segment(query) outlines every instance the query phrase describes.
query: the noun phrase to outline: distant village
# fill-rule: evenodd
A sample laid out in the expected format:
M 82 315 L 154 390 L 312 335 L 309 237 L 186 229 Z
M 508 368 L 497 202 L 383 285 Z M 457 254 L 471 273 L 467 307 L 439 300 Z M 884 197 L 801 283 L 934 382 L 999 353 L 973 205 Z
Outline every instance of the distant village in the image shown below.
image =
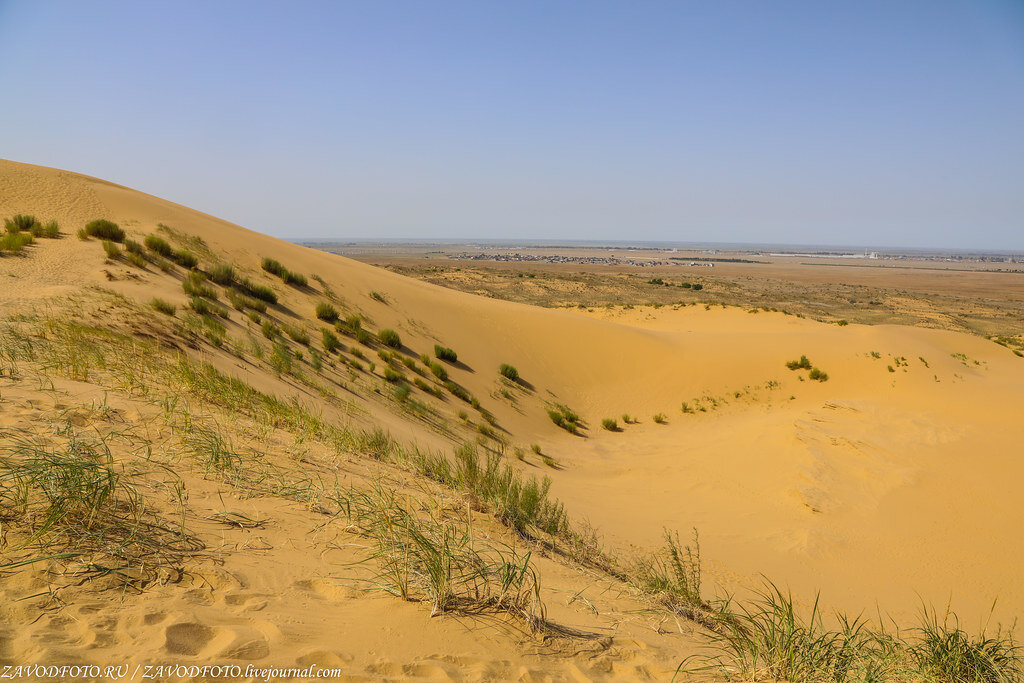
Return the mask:
M 448 258 L 454 260 L 496 261 L 507 262 L 536 262 L 556 264 L 570 264 L 647 267 L 669 266 L 714 267 L 714 263 L 709 261 L 687 260 L 675 258 L 670 260 L 619 258 L 612 255 L 600 256 L 545 255 L 514 253 L 481 253 L 471 254 L 467 252 L 448 254 Z

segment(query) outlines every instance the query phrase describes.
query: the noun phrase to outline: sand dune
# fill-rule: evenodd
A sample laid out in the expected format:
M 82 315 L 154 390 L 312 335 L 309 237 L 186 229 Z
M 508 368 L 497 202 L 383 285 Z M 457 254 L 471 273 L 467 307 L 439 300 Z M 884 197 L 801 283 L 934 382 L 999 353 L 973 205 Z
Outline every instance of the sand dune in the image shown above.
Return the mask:
M 766 576 L 807 600 L 820 588 L 827 604 L 855 612 L 878 607 L 903 622 L 924 602 L 942 607 L 949 600 L 970 625 L 984 618 L 996 599 L 996 618 L 1007 621 L 1024 612 L 1020 444 L 1024 441 L 1024 360 L 990 341 L 957 333 L 892 326 L 829 325 L 779 314 L 712 307 L 617 308 L 588 313 L 542 309 L 454 292 L 329 254 L 280 241 L 149 195 L 69 172 L 4 161 L 0 163 L 0 217 L 25 212 L 59 221 L 67 237 L 36 242 L 26 256 L 0 258 L 0 312 L 6 317 L 31 307 L 60 307 L 57 297 L 89 297 L 104 289 L 143 303 L 156 296 L 186 307 L 179 277 L 108 261 L 95 241 L 77 241 L 72 233 L 95 217 L 116 221 L 136 240 L 167 225 L 177 234 L 201 238 L 205 249 L 279 291 L 282 315 L 318 334 L 312 304 L 332 292 L 342 311 L 360 311 L 375 329 L 393 327 L 414 356 L 440 343 L 457 350 L 460 363 L 449 372 L 493 414 L 511 449 L 536 444 L 558 461 L 558 469 L 545 468 L 535 457 L 515 467 L 552 476 L 554 492 L 575 519 L 587 519 L 619 550 L 653 548 L 664 528 L 699 529 L 704 557 L 718 588 L 742 592 Z M 236 503 L 279 521 L 262 533 L 209 529 L 231 549 L 215 581 L 186 590 L 167 585 L 110 612 L 88 601 L 3 638 L 2 658 L 37 661 L 56 652 L 76 657 L 86 649 L 250 661 L 331 661 L 361 675 L 423 678 L 664 677 L 696 643 L 689 628 L 674 640 L 642 620 L 626 618 L 634 598 L 609 599 L 596 616 L 560 601 L 559 615 L 578 628 L 615 636 L 614 644 L 576 673 L 582 658 L 546 654 L 491 623 L 482 631 L 453 620 L 430 620 L 418 606 L 337 586 L 331 568 L 352 560 L 352 551 L 298 531 L 313 524 L 299 505 L 260 499 Z M 440 449 L 477 434 L 455 417 L 462 405 L 453 400 L 435 401 L 443 431 L 400 411 L 369 390 L 377 376 L 328 398 L 224 350 L 204 347 L 187 351 L 263 390 L 317 403 L 324 414 L 361 426 L 383 425 L 397 437 Z M 54 401 L 12 381 L 2 387 L 0 427 L 16 430 Z M 318 280 L 306 291 L 283 286 L 258 268 L 264 256 Z M 553 424 L 546 411 L 561 403 L 584 417 L 583 435 L 570 435 Z M 561 565 L 546 561 L 551 590 L 572 592 L 587 584 Z M 196 480 L 192 504 L 217 509 L 218 486 Z M 803 354 L 829 375 L 822 383 L 784 365 Z M 225 325 L 231 338 L 260 333 L 237 314 Z M 514 364 L 525 382 L 518 387 L 500 381 L 500 363 Z M 27 622 L 31 602 L 7 612 Z M 602 430 L 604 417 L 617 417 L 621 431 Z M 82 385 L 62 387 L 78 399 L 90 391 Z

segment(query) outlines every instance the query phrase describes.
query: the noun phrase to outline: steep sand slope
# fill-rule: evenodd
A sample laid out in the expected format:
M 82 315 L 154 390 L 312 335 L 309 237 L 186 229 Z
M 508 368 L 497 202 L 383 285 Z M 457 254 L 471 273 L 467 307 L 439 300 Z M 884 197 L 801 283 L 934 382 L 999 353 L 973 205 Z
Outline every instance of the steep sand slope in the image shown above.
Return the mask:
M 412 350 L 427 350 L 435 341 L 456 349 L 465 367 L 452 374 L 492 410 L 513 445 L 539 444 L 565 468 L 551 472 L 555 492 L 575 515 L 589 518 L 617 544 L 652 545 L 663 528 L 699 528 L 705 557 L 725 586 L 749 585 L 760 572 L 806 596 L 820 586 L 828 603 L 856 611 L 876 605 L 903 616 L 921 600 L 941 606 L 948 599 L 973 625 L 997 596 L 1003 618 L 1024 612 L 1020 567 L 1024 565 L 1024 508 L 1018 501 L 1024 466 L 1019 457 L 1024 430 L 1019 418 L 1024 390 L 1024 361 L 989 341 L 958 334 L 895 327 L 829 326 L 785 316 L 714 309 L 606 312 L 593 316 L 534 308 L 447 291 L 332 255 L 289 244 L 129 189 L 66 172 L 6 162 L 0 163 L 0 216 L 22 211 L 60 220 L 66 232 L 97 216 L 113 219 L 140 236 L 162 223 L 203 238 L 212 250 L 254 271 L 261 257 L 274 256 L 292 270 L 319 275 L 347 303 L 367 313 L 378 327 L 395 327 Z M 8 305 L 97 283 L 145 301 L 155 294 L 149 277 L 106 280 L 100 250 L 67 239 L 39 245 L 31 260 L 2 259 L 0 267 L 14 277 L 4 296 Z M 554 426 L 545 413 L 550 402 L 565 403 L 587 420 L 586 437 L 569 435 Z M 821 384 L 783 366 L 803 353 L 831 377 Z M 498 364 L 514 364 L 530 387 L 510 390 L 497 377 Z M 437 443 L 431 433 L 380 412 L 373 414 L 403 433 Z M 600 419 L 627 413 L 642 421 L 615 433 L 601 430 Z M 308 305 L 286 292 L 283 302 L 309 318 Z M 169 288 L 161 294 L 182 303 L 184 295 Z M 653 424 L 654 413 L 667 414 L 667 425 Z M 706 409 L 683 414 L 681 402 Z M 369 297 L 369 292 L 383 293 L 386 304 Z

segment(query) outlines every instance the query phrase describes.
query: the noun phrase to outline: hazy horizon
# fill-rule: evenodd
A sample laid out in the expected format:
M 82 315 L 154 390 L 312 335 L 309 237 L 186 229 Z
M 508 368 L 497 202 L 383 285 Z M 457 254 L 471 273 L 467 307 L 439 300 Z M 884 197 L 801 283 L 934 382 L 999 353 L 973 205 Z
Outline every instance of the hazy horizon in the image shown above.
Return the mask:
M 291 7 L 244 3 L 126 4 L 0 0 L 0 38 L 5 46 L 0 83 L 9 103 L 0 114 L 0 157 L 81 172 L 145 191 L 266 233 L 293 240 L 353 239 L 560 240 L 759 244 L 1014 252 L 1024 251 L 1024 4 L 1012 1 L 825 4 L 807 2 L 642 3 L 313 3 Z

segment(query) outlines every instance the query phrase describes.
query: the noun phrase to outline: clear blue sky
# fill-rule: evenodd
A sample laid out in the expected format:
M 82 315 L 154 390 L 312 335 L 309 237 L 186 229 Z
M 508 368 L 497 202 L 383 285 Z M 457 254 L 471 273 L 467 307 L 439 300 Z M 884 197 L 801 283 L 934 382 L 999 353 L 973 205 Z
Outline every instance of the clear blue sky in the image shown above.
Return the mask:
M 68 2 L 0 0 L 0 157 L 74 170 L 128 185 L 274 235 L 291 238 L 457 237 L 734 241 L 1024 249 L 1024 1 L 788 1 L 440 2 Z

